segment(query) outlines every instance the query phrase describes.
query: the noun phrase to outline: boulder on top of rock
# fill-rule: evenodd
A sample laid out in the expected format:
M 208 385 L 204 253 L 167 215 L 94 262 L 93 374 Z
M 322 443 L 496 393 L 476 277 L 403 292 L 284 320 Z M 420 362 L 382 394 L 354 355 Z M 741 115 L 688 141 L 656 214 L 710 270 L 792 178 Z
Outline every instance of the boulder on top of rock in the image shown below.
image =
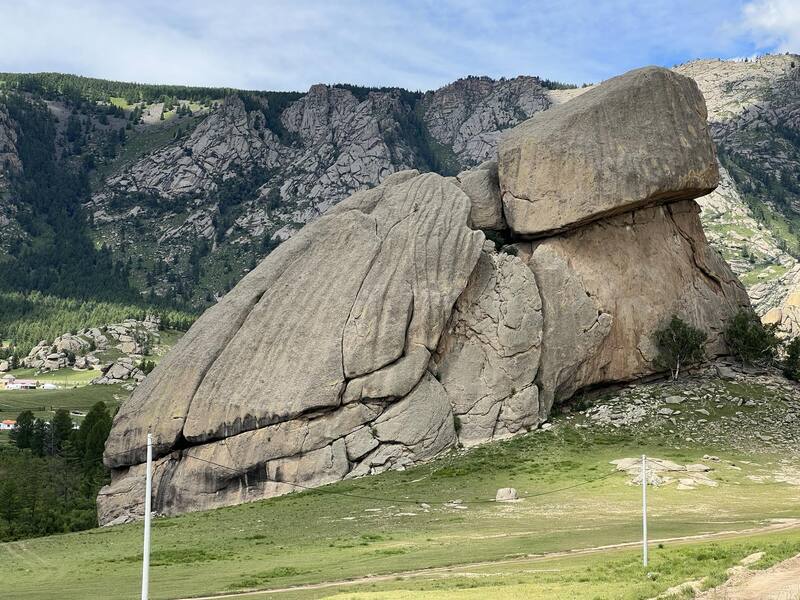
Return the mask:
M 693 80 L 660 67 L 645 67 L 611 79 L 573 99 L 536 115 L 512 129 L 500 144 L 498 157 L 500 186 L 507 224 L 516 233 L 533 237 L 570 228 L 610 215 L 649 205 L 699 197 L 713 191 L 719 179 L 715 150 L 706 125 L 706 108 L 702 94 Z
M 586 386 L 634 379 L 655 372 L 652 334 L 674 314 L 707 332 L 710 355 L 724 351 L 721 333 L 727 319 L 749 302 L 743 289 L 722 259 L 708 249 L 692 197 L 715 185 L 717 170 L 696 85 L 684 78 L 652 67 L 613 80 L 569 103 L 548 120 L 534 119 L 514 132 L 501 149 L 499 180 L 511 226 L 503 234 L 508 243 L 499 252 L 476 228 L 505 229 L 495 164 L 486 163 L 453 179 L 409 170 L 392 174 L 377 188 L 359 191 L 281 245 L 201 317 L 118 411 L 104 455 L 113 480 L 97 497 L 100 523 L 119 522 L 142 515 L 140 482 L 147 430 L 155 436 L 154 510 L 170 514 L 240 503 L 390 469 L 400 469 L 439 454 L 458 442 L 480 443 L 532 429 L 546 421 L 553 403 Z M 104 378 L 126 374 L 132 363 L 105 370 Z M 108 335 L 121 343 L 126 332 L 112 328 Z M 521 238 L 558 230 L 543 240 Z

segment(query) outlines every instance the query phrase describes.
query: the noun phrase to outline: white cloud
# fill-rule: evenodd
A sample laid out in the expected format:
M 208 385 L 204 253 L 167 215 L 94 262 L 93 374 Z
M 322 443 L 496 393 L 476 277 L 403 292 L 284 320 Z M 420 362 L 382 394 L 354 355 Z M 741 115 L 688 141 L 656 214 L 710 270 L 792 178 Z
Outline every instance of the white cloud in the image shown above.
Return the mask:
M 644 64 L 671 65 L 694 57 L 744 55 L 754 52 L 753 44 L 740 42 L 741 29 L 720 27 L 732 11 L 729 0 L 576 0 L 566 3 L 561 0 L 233 0 L 127 0 L 0 0 L 0 71 L 60 71 L 114 79 L 267 89 L 304 90 L 316 82 L 345 82 L 364 85 L 397 85 L 413 89 L 432 89 L 468 74 L 503 76 L 530 74 L 576 83 L 597 81 Z M 732 10 L 740 15 L 740 2 Z
M 800 3 L 796 0 L 757 0 L 744 5 L 742 27 L 753 35 L 756 46 L 763 49 L 776 50 L 780 52 L 800 52 Z

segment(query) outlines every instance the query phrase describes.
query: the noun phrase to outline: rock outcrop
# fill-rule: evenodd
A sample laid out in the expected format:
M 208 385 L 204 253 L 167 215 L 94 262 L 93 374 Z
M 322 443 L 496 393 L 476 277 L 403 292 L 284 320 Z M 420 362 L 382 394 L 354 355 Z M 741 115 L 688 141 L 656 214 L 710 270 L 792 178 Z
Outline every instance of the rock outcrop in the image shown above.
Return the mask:
M 551 104 L 546 90 L 538 78 L 525 76 L 495 81 L 487 77 L 471 77 L 459 80 L 435 91 L 426 94 L 422 103 L 423 118 L 434 139 L 445 147 L 451 149 L 464 165 L 473 166 L 495 157 L 498 143 L 504 130 L 535 114 L 548 108 Z
M 638 128 L 644 138 L 676 124 L 681 132 L 698 127 L 656 157 L 645 153 L 648 145 L 622 124 L 607 131 L 604 159 L 586 164 L 584 186 L 597 181 L 597 197 L 626 189 L 626 200 L 611 217 L 606 203 L 582 203 L 583 218 L 557 226 L 564 232 L 527 242 L 531 221 L 503 220 L 500 191 L 511 189 L 518 174 L 486 164 L 453 179 L 409 170 L 392 174 L 377 188 L 358 192 L 286 241 L 201 318 L 117 412 L 104 459 L 112 471 L 112 482 L 97 497 L 101 523 L 114 523 L 141 516 L 141 479 L 147 430 L 153 433 L 155 454 L 155 511 L 168 514 L 234 504 L 409 465 L 433 457 L 457 443 L 471 444 L 507 437 L 539 426 L 554 404 L 586 386 L 632 379 L 656 372 L 651 334 L 675 313 L 709 333 L 708 354 L 725 352 L 719 333 L 725 321 L 749 300 L 727 265 L 708 248 L 692 198 L 717 179 L 705 162 L 701 186 L 690 157 L 704 156 L 710 146 L 695 88 L 666 71 L 650 69 L 609 82 L 610 94 L 597 87 L 595 119 L 601 119 L 629 89 L 658 110 L 649 116 L 652 126 Z M 554 120 L 579 154 L 582 130 L 597 131 L 591 119 L 563 120 L 555 113 Z M 525 135 L 541 140 L 540 127 L 550 132 L 556 126 L 537 116 L 507 138 L 525 147 Z M 574 165 L 548 166 L 553 181 L 573 190 Z M 621 164 L 620 182 L 609 182 L 588 170 Z M 506 229 L 500 251 L 479 229 Z M 667 173 L 669 193 L 651 204 Z M 626 144 L 635 149 L 642 171 L 637 173 Z M 658 104 L 669 81 L 671 102 Z M 695 107 L 696 115 L 685 115 L 686 105 Z M 519 173 L 536 167 L 521 163 Z
M 798 239 L 796 231 L 774 227 L 772 213 L 780 221 L 793 221 L 800 212 L 800 181 L 797 176 L 797 165 L 800 160 L 800 93 L 800 56 L 786 53 L 741 60 L 697 60 L 675 67 L 676 72 L 694 78 L 703 92 L 708 108 L 710 130 L 726 169 L 723 173 L 723 183 L 728 172 L 732 177 L 711 196 L 699 200 L 704 209 L 703 222 L 710 234 L 710 243 L 720 250 L 746 285 L 755 309 L 768 322 L 778 324 L 780 333 L 789 337 L 800 334 L 797 311 L 792 305 L 800 291 L 800 266 L 797 262 Z
M 265 151 L 265 141 L 257 134 L 258 120 L 257 113 L 248 113 L 242 100 L 237 96 L 230 96 L 222 104 L 220 108 L 200 123 L 187 139 L 178 145 L 170 145 L 135 163 L 128 171 L 109 179 L 108 187 L 129 193 L 136 192 L 174 197 L 186 194 L 196 194 L 211 189 L 222 174 L 255 162 L 260 162 Z M 275 158 L 268 153 L 263 159 L 266 166 L 274 166 Z
M 8 176 L 19 172 L 22 168 L 17 149 L 17 132 L 5 106 L 0 105 L 0 193 L 6 189 Z
M 441 340 L 436 359 L 437 374 L 453 404 L 453 411 L 460 421 L 460 440 L 466 444 L 501 438 L 535 427 L 540 422 L 539 392 L 534 382 L 538 370 L 542 338 L 542 303 L 534 275 L 521 259 L 508 254 L 497 253 L 490 242 L 480 258 L 467 287 L 456 304 L 448 334 Z
M 23 167 L 19 156 L 17 147 L 18 137 L 15 125 L 8 113 L 6 107 L 0 102 L 0 252 L 8 249 L 14 239 L 23 233 L 17 221 L 17 208 L 14 202 L 8 202 L 5 197 L 10 185 L 10 178 L 19 173 Z
M 160 344 L 160 319 L 154 315 L 149 315 L 143 320 L 127 319 L 119 323 L 85 329 L 71 333 L 65 333 L 55 338 L 51 343 L 46 340 L 40 341 L 21 362 L 23 367 L 35 369 L 39 372 L 48 372 L 69 367 L 80 370 L 96 369 L 102 372 L 92 383 L 111 384 L 132 380 L 139 383 L 145 376 L 136 365 Z
M 644 206 L 693 198 L 709 193 L 719 183 L 714 147 L 708 135 L 703 97 L 693 80 L 662 68 L 646 67 L 611 79 L 566 103 L 555 106 L 512 129 L 499 146 L 498 160 L 505 215 L 511 228 L 521 234 L 538 236 Z
M 654 372 L 653 362 L 658 353 L 651 336 L 673 313 L 708 333 L 707 353 L 713 356 L 725 352 L 721 329 L 728 317 L 749 304 L 745 290 L 721 258 L 708 248 L 699 220 L 699 208 L 694 201 L 681 201 L 673 204 L 641 209 L 601 221 L 530 245 L 520 244 L 520 255 L 525 256 L 539 286 L 545 317 L 542 357 L 537 380 L 542 391 L 542 417 L 546 416 L 554 400 L 568 398 L 578 389 L 599 383 L 637 379 Z
M 286 473 L 298 472 L 300 485 L 314 485 L 331 480 L 328 467 L 338 465 L 339 480 L 349 473 L 374 472 L 435 455 L 455 440 L 453 413 L 443 386 L 426 369 L 445 329 L 453 307 L 475 267 L 483 242 L 483 234 L 467 227 L 470 205 L 468 197 L 450 180 L 437 175 L 403 171 L 389 178 L 382 186 L 355 195 L 284 244 L 217 305 L 205 313 L 119 412 L 106 450 L 109 466 L 122 467 L 143 461 L 145 434 L 149 426 L 154 436 L 157 455 L 164 456 L 177 447 L 191 445 L 191 453 L 216 457 L 240 471 L 274 469 L 291 483 Z M 180 461 L 166 472 L 176 481 L 199 468 L 191 460 Z M 159 510 L 185 511 L 185 501 L 165 495 Z M 275 492 L 274 480 L 249 494 L 268 496 Z M 227 504 L 224 493 L 199 506 Z M 274 439 L 274 454 L 264 452 L 263 443 Z M 229 453 L 233 443 L 240 444 L 241 451 Z

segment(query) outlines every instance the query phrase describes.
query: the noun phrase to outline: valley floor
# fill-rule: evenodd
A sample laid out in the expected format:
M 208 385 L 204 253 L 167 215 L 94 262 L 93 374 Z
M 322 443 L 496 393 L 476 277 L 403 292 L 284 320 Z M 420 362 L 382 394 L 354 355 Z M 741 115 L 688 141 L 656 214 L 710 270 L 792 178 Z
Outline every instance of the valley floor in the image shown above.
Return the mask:
M 750 569 L 764 569 L 800 553 L 800 395 L 796 386 L 778 378 L 752 375 L 729 380 L 708 376 L 681 381 L 624 387 L 599 397 L 576 399 L 570 412 L 553 417 L 552 428 L 468 450 L 457 450 L 429 464 L 251 504 L 154 521 L 150 597 L 168 599 L 228 594 L 256 598 L 414 599 L 419 598 L 539 598 L 646 599 L 693 580 L 707 590 L 727 580 L 727 570 L 755 552 L 765 553 Z M 137 596 L 141 566 L 141 523 L 0 545 L 0 569 L 14 598 L 119 599 Z M 641 492 L 626 472 L 616 471 L 610 461 L 644 454 L 684 465 L 705 464 L 712 484 L 682 485 L 685 473 L 675 474 L 674 481 L 650 489 L 651 564 L 642 568 L 639 548 Z M 523 500 L 511 503 L 492 502 L 497 488 L 515 486 Z

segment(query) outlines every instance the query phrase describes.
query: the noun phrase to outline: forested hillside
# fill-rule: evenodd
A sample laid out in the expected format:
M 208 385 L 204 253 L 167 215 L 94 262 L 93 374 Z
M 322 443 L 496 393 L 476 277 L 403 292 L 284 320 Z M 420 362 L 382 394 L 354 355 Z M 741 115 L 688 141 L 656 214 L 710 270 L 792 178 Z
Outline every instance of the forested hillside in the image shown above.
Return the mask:
M 389 173 L 406 167 L 452 174 L 492 156 L 499 131 L 550 105 L 545 91 L 569 86 L 532 77 L 496 81 L 472 76 L 436 92 L 421 93 L 392 88 L 374 89 L 348 85 L 314 86 L 308 93 L 264 92 L 123 83 L 51 73 L 31 75 L 0 74 L 12 132 L 23 143 L 13 155 L 21 161 L 32 160 L 27 141 L 36 141 L 44 170 L 54 166 L 66 183 L 55 183 L 73 191 L 54 204 L 36 190 L 34 199 L 23 194 L 22 180 L 29 177 L 24 167 L 13 173 L 7 224 L 0 239 L 11 256 L 6 268 L 14 289 L 73 295 L 78 287 L 85 296 L 132 301 L 135 296 L 151 304 L 206 306 L 231 287 L 282 240 L 354 190 L 375 185 Z M 59 237 L 57 212 L 68 205 L 74 237 L 58 263 L 44 255 L 68 240 L 46 241 Z M 43 125 L 35 130 L 26 118 L 35 107 Z M 28 216 L 40 213 L 48 231 L 38 231 Z M 60 278 L 44 277 L 44 265 L 56 264 Z M 66 266 L 79 264 L 77 277 L 71 277 Z M 86 251 L 87 238 L 93 242 L 94 251 Z M 19 105 L 33 107 L 21 116 Z M 20 242 L 32 250 L 18 253 Z

